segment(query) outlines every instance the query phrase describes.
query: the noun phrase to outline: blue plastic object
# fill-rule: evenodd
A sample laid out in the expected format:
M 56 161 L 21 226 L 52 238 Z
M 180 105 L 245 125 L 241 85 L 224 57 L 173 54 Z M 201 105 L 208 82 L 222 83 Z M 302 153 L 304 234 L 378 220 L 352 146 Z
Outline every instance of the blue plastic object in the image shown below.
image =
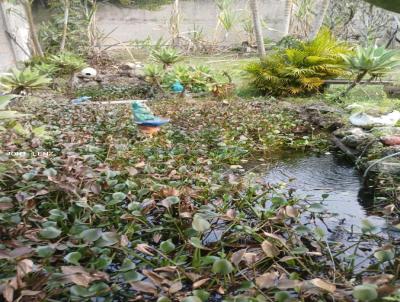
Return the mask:
M 80 97 L 76 99 L 71 100 L 72 104 L 77 105 L 87 102 L 90 102 L 91 98 L 92 97 L 85 96 L 81 96 L 83 97 Z
M 182 93 L 184 91 L 184 87 L 179 81 L 175 81 L 175 82 L 171 87 L 172 91 L 176 93 Z

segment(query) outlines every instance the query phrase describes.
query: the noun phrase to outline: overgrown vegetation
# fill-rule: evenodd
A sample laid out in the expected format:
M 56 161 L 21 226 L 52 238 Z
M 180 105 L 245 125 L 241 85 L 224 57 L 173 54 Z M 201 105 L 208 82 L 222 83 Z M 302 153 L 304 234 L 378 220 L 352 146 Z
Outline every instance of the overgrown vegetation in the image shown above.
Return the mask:
M 217 1 L 215 35 L 210 39 L 197 28 L 186 37 L 179 28 L 180 11 L 179 1 L 175 1 L 170 23 L 170 38 L 120 43 L 129 57 L 122 62 L 107 58 L 94 22 L 98 1 L 45 1 L 53 13 L 50 21 L 40 28 L 41 45 L 36 40 L 34 26 L 30 26 L 36 57 L 0 78 L 0 89 L 9 95 L 0 95 L 0 292 L 5 302 L 66 301 L 111 302 L 126 301 L 239 302 L 346 301 L 400 301 L 398 226 L 398 178 L 377 178 L 378 186 L 389 193 L 367 210 L 385 219 L 385 225 L 377 225 L 371 220 L 364 220 L 347 228 L 346 218 L 327 211 L 327 194 L 300 197 L 284 184 L 271 184 L 256 170 L 261 167 L 264 173 L 280 154 L 291 157 L 293 153 L 316 154 L 330 153 L 328 133 L 347 122 L 345 107 L 349 105 L 382 114 L 400 108 L 399 101 L 386 99 L 381 86 L 373 91 L 361 86 L 350 92 L 368 74 L 372 81 L 393 71 L 399 64 L 398 52 L 379 47 L 357 47 L 337 39 L 325 28 L 312 40 L 302 39 L 314 31 L 319 15 L 313 12 L 313 1 L 302 0 L 285 12 L 291 31 L 277 44 L 265 37 L 272 47 L 265 57 L 261 51 L 264 25 L 255 0 L 243 19 L 231 0 Z M 156 98 L 149 105 L 157 115 L 172 119 L 155 137 L 147 137 L 133 121 L 129 100 Z M 224 30 L 224 43 L 239 21 L 249 39 L 237 54 L 218 42 L 219 28 Z M 340 86 L 324 94 L 326 81 L 339 77 L 353 81 L 348 90 Z M 146 8 L 154 3 L 158 7 L 171 1 L 120 1 L 114 2 Z M 256 62 L 252 53 L 256 40 L 262 58 Z M 240 98 L 253 89 L 264 97 Z M 211 53 L 208 58 L 190 56 L 199 50 Z M 144 50 L 140 62 L 131 47 Z M 34 92 L 49 86 L 59 91 Z M 89 63 L 98 70 L 81 71 Z M 342 92 L 342 103 L 332 102 Z M 251 85 L 242 77 L 243 66 Z M 75 97 L 94 101 L 69 100 Z M 31 11 L 29 0 L 23 6 Z

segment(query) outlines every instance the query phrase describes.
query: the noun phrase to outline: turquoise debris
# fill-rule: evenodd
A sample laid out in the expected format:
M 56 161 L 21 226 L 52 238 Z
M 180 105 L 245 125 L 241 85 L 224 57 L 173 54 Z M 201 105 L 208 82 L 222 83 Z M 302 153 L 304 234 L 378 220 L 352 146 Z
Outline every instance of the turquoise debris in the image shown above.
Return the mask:
M 159 127 L 168 123 L 171 120 L 163 118 L 155 116 L 152 112 L 148 106 L 147 106 L 142 102 L 138 101 L 134 101 L 131 106 L 133 117 L 135 123 L 142 126 L 155 127 Z

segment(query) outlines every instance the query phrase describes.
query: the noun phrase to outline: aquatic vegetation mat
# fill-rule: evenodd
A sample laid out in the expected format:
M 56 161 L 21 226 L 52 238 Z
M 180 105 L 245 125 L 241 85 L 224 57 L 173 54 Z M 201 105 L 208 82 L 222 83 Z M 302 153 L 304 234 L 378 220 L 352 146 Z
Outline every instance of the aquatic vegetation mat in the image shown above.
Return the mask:
M 35 119 L 24 123 L 22 129 L 9 128 L 1 132 L 0 221 L 0 286 L 4 301 L 230 301 L 371 301 L 371 297 L 396 297 L 399 266 L 396 239 L 365 220 L 360 230 L 343 230 L 341 236 L 347 238 L 347 245 L 331 237 L 324 227 L 324 219 L 329 216 L 323 203 L 299 200 L 293 191 L 280 193 L 273 187 L 246 173 L 244 166 L 250 161 L 267 159 L 269 155 L 280 150 L 319 150 L 326 145 L 324 136 L 314 133 L 312 126 L 299 118 L 296 112 L 264 100 L 223 102 L 202 100 L 195 101 L 175 100 L 150 104 L 157 114 L 171 118 L 171 122 L 153 139 L 143 137 L 132 122 L 128 105 L 95 105 L 73 106 L 65 102 L 46 100 L 41 102 L 29 101 L 24 110 L 35 113 Z M 23 129 L 46 124 L 46 132 L 35 135 Z M 360 250 L 366 256 L 359 261 Z

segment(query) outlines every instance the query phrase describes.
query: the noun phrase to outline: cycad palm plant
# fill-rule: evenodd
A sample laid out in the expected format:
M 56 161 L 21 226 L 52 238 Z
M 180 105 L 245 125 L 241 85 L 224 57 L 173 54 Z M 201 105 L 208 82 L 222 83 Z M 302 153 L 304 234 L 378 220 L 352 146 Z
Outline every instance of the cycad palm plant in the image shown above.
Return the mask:
M 174 64 L 182 60 L 183 58 L 177 50 L 173 48 L 163 48 L 159 49 L 154 49 L 151 55 L 153 59 L 163 64 L 163 68 L 166 69 L 173 64 Z
M 327 29 L 321 31 L 315 39 L 309 42 L 301 42 L 294 47 L 282 50 L 278 50 L 276 53 L 257 62 L 249 64 L 245 69 L 249 74 L 252 85 L 261 92 L 276 95 L 290 95 L 311 94 L 320 91 L 324 84 L 325 80 L 335 78 L 345 73 L 345 71 L 341 66 L 343 61 L 341 54 L 350 52 L 349 47 L 344 43 L 337 41 Z
M 46 76 L 42 74 L 37 70 L 34 70 L 29 67 L 22 70 L 12 69 L 10 73 L 5 74 L 4 76 L 0 77 L 0 86 L 8 92 L 15 94 L 19 94 L 25 90 L 30 90 L 39 89 L 51 83 L 51 79 Z
M 373 78 L 387 74 L 391 72 L 400 65 L 400 52 L 397 50 L 388 50 L 383 47 L 379 47 L 375 45 L 364 48 L 358 47 L 354 54 L 342 55 L 346 67 L 352 72 L 356 74 L 354 81 L 349 86 L 341 95 L 341 97 L 345 96 L 352 89 L 359 84 L 366 75 L 369 75 Z

